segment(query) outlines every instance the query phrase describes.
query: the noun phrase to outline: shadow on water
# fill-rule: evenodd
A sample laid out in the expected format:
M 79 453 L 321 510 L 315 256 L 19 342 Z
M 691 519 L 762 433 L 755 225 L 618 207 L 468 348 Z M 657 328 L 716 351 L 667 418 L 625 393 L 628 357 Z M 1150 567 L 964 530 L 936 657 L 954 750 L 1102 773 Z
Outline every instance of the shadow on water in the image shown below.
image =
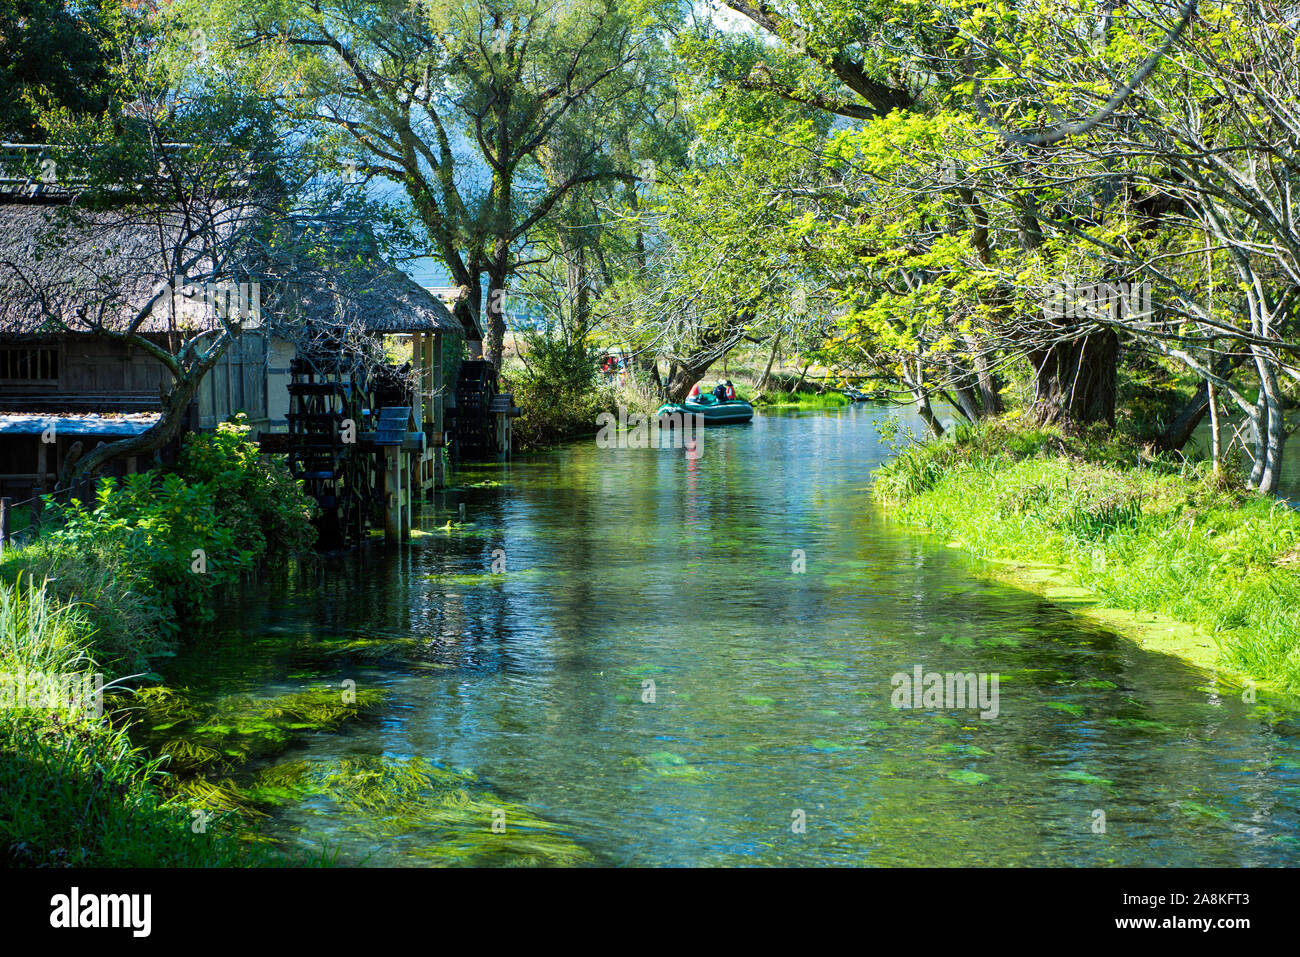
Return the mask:
M 677 451 L 599 449 L 587 442 L 542 457 L 469 470 L 423 516 L 424 535 L 407 548 L 327 558 L 318 574 L 234 596 L 211 634 L 159 670 L 200 697 L 275 693 L 347 681 L 388 694 L 378 716 L 337 733 L 313 735 L 280 760 L 283 765 L 348 787 L 320 788 L 273 811 L 267 830 L 285 840 L 340 848 L 341 860 L 380 864 L 485 863 L 999 865 L 1274 865 L 1300 862 L 1300 737 L 1291 718 L 1217 692 L 1211 676 L 1135 646 L 1032 595 L 971 576 L 970 562 L 890 523 L 866 494 L 872 468 L 888 456 L 872 424 L 889 410 L 856 406 L 822 413 L 759 416 L 751 426 L 710 430 L 697 461 Z M 985 719 L 972 708 L 895 709 L 891 677 L 924 670 L 998 675 L 998 715 Z M 356 782 L 384 782 L 394 776 L 386 798 L 357 798 Z M 439 531 L 464 501 L 470 525 Z M 495 812 L 507 834 L 491 832 Z

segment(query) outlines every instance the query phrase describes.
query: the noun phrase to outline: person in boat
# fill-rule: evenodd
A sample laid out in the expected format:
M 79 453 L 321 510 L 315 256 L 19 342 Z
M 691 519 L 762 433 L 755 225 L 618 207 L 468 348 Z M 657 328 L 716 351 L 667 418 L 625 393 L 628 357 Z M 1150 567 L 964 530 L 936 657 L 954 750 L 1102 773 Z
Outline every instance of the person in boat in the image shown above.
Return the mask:
M 729 401 L 734 400 L 738 397 L 734 386 L 731 380 L 727 379 L 725 382 L 726 392 L 725 400 Z
M 701 396 L 700 382 L 696 382 L 692 387 L 688 395 L 688 400 L 697 399 Z
M 713 394 L 719 402 L 726 401 L 727 397 L 727 387 L 725 383 L 720 380 L 713 390 Z

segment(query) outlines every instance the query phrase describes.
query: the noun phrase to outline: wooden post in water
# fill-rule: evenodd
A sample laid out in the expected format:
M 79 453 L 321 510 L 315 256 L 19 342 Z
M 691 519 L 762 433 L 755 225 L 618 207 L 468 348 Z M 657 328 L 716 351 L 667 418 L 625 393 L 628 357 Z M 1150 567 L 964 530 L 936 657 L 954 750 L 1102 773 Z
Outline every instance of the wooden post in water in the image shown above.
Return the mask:
M 403 519 L 402 530 L 402 540 L 410 540 L 413 521 L 414 505 L 420 485 L 418 470 L 421 468 L 420 457 L 413 453 L 400 455 L 408 465 L 402 470 L 407 477 L 404 508 L 402 514 Z
M 439 334 L 434 336 L 431 360 L 432 373 L 431 390 L 432 417 L 435 432 L 443 437 L 442 445 L 434 449 L 435 460 L 434 469 L 434 487 L 441 487 L 446 484 L 444 447 L 446 447 L 443 390 L 444 336 Z
M 390 545 L 398 544 L 402 537 L 402 459 L 400 446 L 388 446 L 384 448 L 385 462 L 386 504 L 385 513 L 385 533 L 386 543 Z
M 414 385 L 412 397 L 418 419 L 420 413 L 423 392 L 425 387 L 424 378 L 424 364 L 423 359 L 424 337 L 421 332 L 413 332 L 411 336 L 411 364 L 414 377 Z

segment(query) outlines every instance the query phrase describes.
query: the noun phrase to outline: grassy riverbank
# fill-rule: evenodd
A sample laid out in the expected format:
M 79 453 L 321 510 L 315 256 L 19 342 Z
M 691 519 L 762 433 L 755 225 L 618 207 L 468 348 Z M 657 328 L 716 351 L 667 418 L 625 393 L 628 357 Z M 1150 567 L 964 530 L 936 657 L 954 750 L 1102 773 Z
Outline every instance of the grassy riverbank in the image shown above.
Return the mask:
M 821 409 L 841 407 L 851 404 L 851 400 L 842 393 L 833 391 L 819 392 L 806 391 L 791 393 L 775 392 L 752 398 L 746 394 L 746 390 L 739 390 L 738 394 L 752 402 L 759 409 Z
M 1049 429 L 1017 429 L 1005 423 L 992 423 L 961 430 L 945 440 L 913 446 L 877 472 L 873 493 L 906 523 L 929 529 L 950 543 L 984 559 L 1057 565 L 1065 578 L 1093 592 L 1102 604 L 1132 612 L 1156 614 L 1198 627 L 1215 641 L 1197 664 L 1220 666 L 1292 693 L 1300 692 L 1300 516 L 1283 503 L 1229 486 L 1206 469 L 1146 458 L 1123 438 L 1069 437 Z
M 186 866 L 273 863 L 278 859 L 261 845 L 243 839 L 222 819 L 233 810 L 202 799 L 206 779 L 267 742 L 281 747 L 291 736 L 268 720 L 186 727 L 178 717 L 171 724 L 185 730 L 144 748 L 132 742 L 141 717 L 155 735 L 165 727 L 147 705 L 168 689 L 148 686 L 149 658 L 173 647 L 183 627 L 212 617 L 212 596 L 267 559 L 288 560 L 311 546 L 310 504 L 284 470 L 264 462 L 240 425 L 188 441 L 177 472 L 150 472 L 100 484 L 94 502 L 47 506 L 43 537 L 23 548 L 6 550 L 0 563 L 0 863 L 12 866 Z M 348 708 L 334 707 L 322 722 L 332 724 L 369 704 L 359 700 Z M 315 727 L 304 706 L 289 712 L 295 729 Z M 90 692 L 96 676 L 105 683 L 102 696 Z M 194 755 L 208 755 L 210 761 L 185 764 Z
M 216 826 L 194 829 L 192 816 L 183 805 L 168 802 L 165 762 L 132 745 L 125 728 L 89 711 L 90 695 L 52 693 L 51 677 L 89 690 L 81 682 L 98 672 L 94 629 L 85 609 L 58 601 L 45 587 L 28 580 L 14 585 L 0 584 L 0 676 L 4 705 L 0 712 L 0 863 L 6 866 L 184 866 L 229 865 L 245 861 L 249 851 L 227 831 Z

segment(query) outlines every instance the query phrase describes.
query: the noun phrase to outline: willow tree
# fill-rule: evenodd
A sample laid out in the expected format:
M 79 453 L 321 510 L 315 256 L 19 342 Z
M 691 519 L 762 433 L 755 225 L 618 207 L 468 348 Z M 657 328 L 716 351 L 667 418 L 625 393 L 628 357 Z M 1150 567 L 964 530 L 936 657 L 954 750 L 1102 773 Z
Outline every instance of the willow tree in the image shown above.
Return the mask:
M 486 355 L 499 366 L 505 329 L 504 306 L 508 280 L 527 249 L 531 233 L 581 185 L 634 175 L 611 160 L 608 137 L 599 119 L 603 107 L 635 94 L 644 86 L 643 55 L 655 42 L 659 4 L 651 0 L 366 0 L 217 0 L 189 0 L 174 5 L 173 16 L 231 44 L 242 56 L 282 61 L 284 68 L 276 94 L 282 110 L 303 122 L 340 168 L 353 168 L 362 181 L 397 183 L 453 282 L 467 289 L 456 309 L 470 342 L 487 342 Z M 564 177 L 548 179 L 539 163 L 549 145 L 563 141 L 568 160 Z

